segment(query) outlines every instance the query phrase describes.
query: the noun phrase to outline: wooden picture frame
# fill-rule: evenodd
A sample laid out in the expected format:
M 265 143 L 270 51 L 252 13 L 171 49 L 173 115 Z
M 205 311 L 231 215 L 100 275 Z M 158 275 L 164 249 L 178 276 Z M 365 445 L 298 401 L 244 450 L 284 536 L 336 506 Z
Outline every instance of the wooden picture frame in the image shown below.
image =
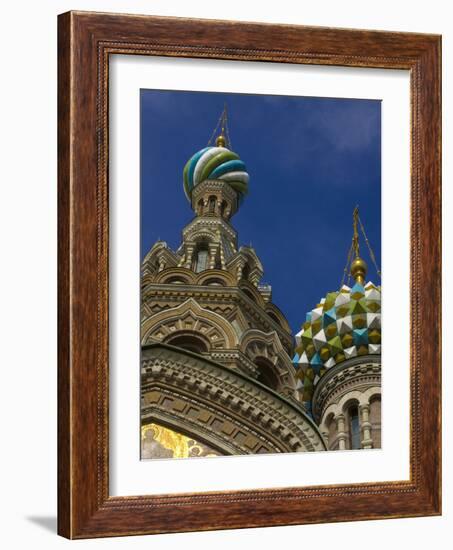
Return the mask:
M 441 39 L 437 35 L 324 28 L 81 12 L 60 14 L 58 25 L 58 118 L 58 210 L 59 253 L 58 436 L 58 533 L 68 538 L 81 538 L 251 527 L 436 515 L 441 513 L 441 78 Z M 127 497 L 109 496 L 108 440 L 109 339 L 108 234 L 108 114 L 109 58 L 111 54 L 223 59 L 408 70 L 410 74 L 411 115 L 411 299 L 410 370 L 411 414 L 410 442 L 410 480 L 360 484 Z

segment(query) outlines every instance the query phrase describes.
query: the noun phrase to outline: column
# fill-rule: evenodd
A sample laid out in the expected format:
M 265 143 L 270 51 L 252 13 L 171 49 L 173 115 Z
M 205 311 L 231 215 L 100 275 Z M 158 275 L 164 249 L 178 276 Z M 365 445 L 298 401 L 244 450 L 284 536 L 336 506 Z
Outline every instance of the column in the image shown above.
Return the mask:
M 343 413 L 337 415 L 335 419 L 337 423 L 337 435 L 339 443 L 339 450 L 345 450 L 346 448 L 346 441 L 347 435 L 345 431 L 345 417 Z
M 218 248 L 218 244 L 216 243 L 212 243 L 214 244 L 209 244 L 208 249 L 209 247 L 209 263 L 208 268 L 210 269 L 214 269 L 215 267 L 215 262 Z
M 215 213 L 217 216 L 221 217 L 221 198 L 218 196 L 216 196 Z
M 186 255 L 185 266 L 187 269 L 191 269 L 193 252 L 194 252 L 194 245 L 191 245 L 187 244 L 186 247 Z
M 237 270 L 237 281 L 238 281 L 242 278 L 243 264 L 242 262 L 238 265 Z
M 370 408 L 369 402 L 364 404 L 360 405 L 359 409 L 360 411 L 360 421 L 362 436 L 361 446 L 365 449 L 371 449 L 373 446 L 371 435 L 371 424 L 369 420 Z

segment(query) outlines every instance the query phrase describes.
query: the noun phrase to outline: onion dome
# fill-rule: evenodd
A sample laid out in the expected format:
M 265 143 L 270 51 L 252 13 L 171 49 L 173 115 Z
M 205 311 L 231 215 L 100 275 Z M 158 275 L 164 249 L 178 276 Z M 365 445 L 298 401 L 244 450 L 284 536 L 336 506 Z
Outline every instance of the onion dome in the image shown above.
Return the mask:
M 367 264 L 360 256 L 359 237 L 358 228 L 360 227 L 378 276 L 380 276 L 375 257 L 359 216 L 358 207 L 355 207 L 353 214 L 353 238 L 344 273 L 345 278 L 348 266 L 355 282 L 352 288 L 343 284 L 339 291 L 328 293 L 307 315 L 301 331 L 296 336 L 296 348 L 293 363 L 296 369 L 298 381 L 297 388 L 302 394 L 302 399 L 308 412 L 311 412 L 311 401 L 317 383 L 326 371 L 347 360 L 363 355 L 381 355 L 381 287 L 370 282 L 365 283 L 367 272 Z
M 369 282 L 364 285 L 357 281 L 352 288 L 344 284 L 339 291 L 328 293 L 312 311 L 308 312 L 301 331 L 296 336 L 296 351 L 293 361 L 299 381 L 298 386 L 303 395 L 301 399 L 305 402 L 310 402 L 317 382 L 327 370 L 344 361 L 362 355 L 381 354 L 381 288 Z
M 183 173 L 184 189 L 186 196 L 190 201 L 194 187 L 203 181 L 209 179 L 222 180 L 226 182 L 235 190 L 239 193 L 241 200 L 248 190 L 249 177 L 246 167 L 237 154 L 225 147 L 225 140 L 223 134 L 217 138 L 216 146 L 207 147 L 194 154 L 185 165 Z

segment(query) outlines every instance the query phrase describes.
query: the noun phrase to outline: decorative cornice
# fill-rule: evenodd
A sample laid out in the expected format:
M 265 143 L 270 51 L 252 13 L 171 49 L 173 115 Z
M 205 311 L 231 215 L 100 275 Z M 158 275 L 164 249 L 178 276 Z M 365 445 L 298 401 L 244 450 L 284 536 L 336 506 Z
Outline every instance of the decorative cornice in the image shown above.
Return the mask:
M 206 190 L 212 190 L 221 191 L 234 203 L 237 199 L 237 192 L 230 186 L 226 180 L 206 179 L 194 187 L 192 194 L 192 205 L 203 195 Z
M 295 402 L 277 393 L 255 380 L 238 371 L 232 370 L 221 364 L 195 354 L 169 346 L 159 344 L 144 347 L 142 351 L 142 395 L 150 391 L 158 381 L 165 383 L 166 387 L 185 388 L 193 398 L 201 399 L 226 411 L 246 425 L 250 423 L 261 436 L 271 435 L 273 439 L 279 442 L 281 453 L 300 450 L 324 450 L 325 446 L 322 436 L 314 423 L 305 413 L 302 407 Z
M 271 318 L 265 310 L 266 302 L 262 307 L 251 299 L 238 287 L 226 287 L 191 285 L 184 285 L 150 283 L 142 289 L 142 303 L 146 303 L 150 299 L 156 302 L 156 299 L 183 302 L 190 296 L 201 303 L 212 302 L 221 304 L 231 302 L 235 303 L 245 310 L 254 318 L 258 320 L 263 324 L 269 326 L 269 329 L 275 330 L 288 347 L 292 347 L 293 343 L 293 337 L 278 323 Z
M 367 385 L 374 384 L 380 386 L 381 382 L 381 356 L 373 355 L 365 355 L 345 361 L 329 370 L 320 380 L 316 386 L 313 397 L 312 407 L 315 420 L 319 422 L 328 403 L 336 396 L 351 390 L 351 384 L 355 388 L 361 385 Z
M 235 243 L 237 240 L 237 233 L 231 225 L 220 217 L 196 217 L 185 226 L 182 232 L 183 238 L 185 240 L 187 235 L 202 228 L 212 231 L 214 231 L 220 227 Z

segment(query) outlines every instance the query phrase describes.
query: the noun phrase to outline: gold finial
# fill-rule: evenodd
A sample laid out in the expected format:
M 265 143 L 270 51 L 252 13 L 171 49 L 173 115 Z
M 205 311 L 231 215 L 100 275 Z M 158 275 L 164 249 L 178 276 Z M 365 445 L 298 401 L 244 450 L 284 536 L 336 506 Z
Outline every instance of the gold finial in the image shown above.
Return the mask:
M 359 240 L 358 229 L 359 213 L 358 206 L 356 206 L 353 212 L 353 236 L 352 245 L 355 257 L 351 264 L 351 274 L 357 283 L 364 285 L 367 272 L 367 265 L 365 261 L 360 257 L 359 252 Z
M 358 257 L 354 259 L 351 265 L 351 274 L 357 283 L 364 285 L 367 272 L 367 264 L 362 258 Z
M 217 147 L 225 147 L 226 145 L 226 143 L 225 136 L 222 134 L 216 138 L 216 143 Z

